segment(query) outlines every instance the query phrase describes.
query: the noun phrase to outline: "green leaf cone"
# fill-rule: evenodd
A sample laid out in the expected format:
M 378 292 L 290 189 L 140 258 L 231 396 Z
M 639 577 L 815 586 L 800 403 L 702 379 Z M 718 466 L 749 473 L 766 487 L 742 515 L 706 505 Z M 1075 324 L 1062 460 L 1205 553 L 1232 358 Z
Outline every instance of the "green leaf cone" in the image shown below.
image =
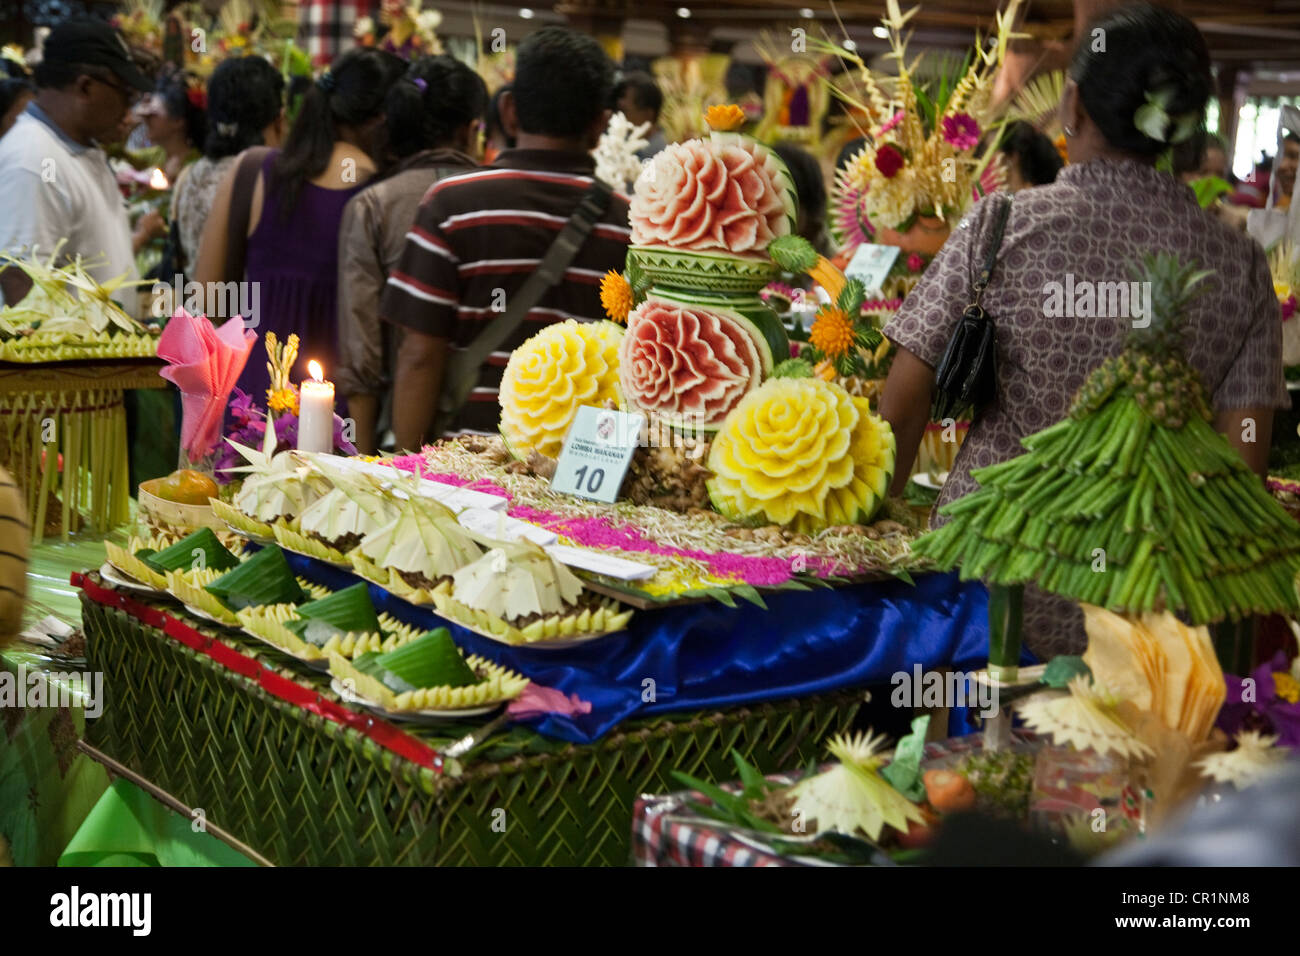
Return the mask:
M 913 552 L 943 570 L 960 567 L 962 577 L 1002 585 L 1032 583 L 1051 593 L 1125 613 L 1165 610 L 1184 612 L 1195 626 L 1259 614 L 1300 612 L 1294 581 L 1300 569 L 1300 527 L 1272 497 L 1228 441 L 1214 430 L 1203 387 L 1184 357 L 1179 335 L 1188 303 L 1207 274 L 1168 256 L 1147 257 L 1137 277 L 1152 287 L 1152 323 L 1132 333 L 1123 354 L 1099 367 L 1080 390 L 1069 418 L 1022 440 L 1027 453 L 972 473 L 982 487 L 940 510 L 950 521 L 916 541 Z

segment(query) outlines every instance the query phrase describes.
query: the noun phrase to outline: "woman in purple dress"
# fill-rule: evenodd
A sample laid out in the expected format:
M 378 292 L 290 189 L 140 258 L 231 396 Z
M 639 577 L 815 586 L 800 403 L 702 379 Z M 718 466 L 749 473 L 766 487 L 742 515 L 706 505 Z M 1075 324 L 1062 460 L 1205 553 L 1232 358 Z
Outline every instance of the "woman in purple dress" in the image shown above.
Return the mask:
M 290 379 L 296 382 L 307 376 L 307 362 L 315 358 L 328 373 L 338 366 L 337 335 L 338 235 L 345 205 L 376 173 L 383 146 L 385 96 L 407 67 L 401 59 L 387 52 L 365 49 L 346 53 L 309 88 L 283 149 L 263 151 L 248 159 L 261 165 L 248 202 L 247 228 L 240 300 L 248 325 L 261 336 L 273 331 L 282 342 L 295 332 L 300 338 L 299 355 Z M 231 205 L 241 200 L 234 187 L 243 158 L 222 183 L 204 229 L 195 279 L 203 284 L 228 281 L 234 268 L 227 238 L 230 223 L 243 217 Z M 270 382 L 263 348 L 256 348 L 239 379 L 238 386 L 261 405 Z

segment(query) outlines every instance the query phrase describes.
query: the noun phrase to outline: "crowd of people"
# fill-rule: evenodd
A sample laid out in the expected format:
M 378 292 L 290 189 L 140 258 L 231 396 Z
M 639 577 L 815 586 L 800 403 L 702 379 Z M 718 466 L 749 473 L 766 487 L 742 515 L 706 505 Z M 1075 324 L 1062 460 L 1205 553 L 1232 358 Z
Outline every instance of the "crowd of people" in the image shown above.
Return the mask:
M 247 282 L 258 287 L 257 331 L 302 337 L 301 361 L 321 360 L 340 387 L 340 411 L 354 418 L 359 449 L 412 448 L 436 435 L 438 397 L 483 333 L 529 279 L 584 199 L 600 209 L 576 256 L 506 338 L 484 353 L 462 406 L 437 428 L 496 430 L 496 388 L 512 348 L 547 322 L 602 317 L 597 285 L 605 270 L 622 268 L 629 236 L 627 196 L 597 186 L 592 151 L 614 109 L 649 127 L 647 158 L 666 143 L 657 123 L 663 95 L 648 74 L 620 74 L 595 39 L 560 27 L 541 28 L 519 44 L 513 81 L 492 95 L 472 68 L 442 54 L 408 61 L 367 47 L 346 53 L 302 91 L 292 123 L 285 114 L 285 80 L 258 56 L 226 59 L 201 90 L 179 73 L 147 78 L 110 27 L 95 20 L 69 20 L 52 30 L 32 80 L 4 80 L 0 117 L 12 127 L 0 142 L 0 190 L 9 204 L 0 245 L 13 253 L 66 241 L 65 253 L 85 255 L 102 281 L 133 272 L 141 244 L 163 242 L 167 250 L 156 276 L 169 283 L 173 271 L 200 283 Z M 969 490 L 968 469 L 1013 454 L 1020 437 L 1060 416 L 1073 383 L 1119 345 L 1113 329 L 1043 325 L 1040 290 L 1046 270 L 1121 274 L 1132 257 L 1160 248 L 1196 258 L 1221 276 L 1218 292 L 1198 307 L 1192 351 L 1226 423 L 1283 404 L 1276 310 L 1262 249 L 1240 234 L 1211 226 L 1189 191 L 1155 165 L 1168 148 L 1135 126 L 1135 113 L 1155 86 L 1172 89 L 1177 113 L 1202 114 L 1211 91 L 1207 47 L 1191 21 L 1159 8 L 1136 3 L 1107 20 L 1111 46 L 1132 49 L 1103 63 L 1081 46 L 1071 68 L 1063 109 L 1070 165 L 1052 141 L 1027 123 L 1011 124 L 991 146 L 1004 154 L 1007 192 L 1015 197 L 998 280 L 988 293 L 1000 320 L 1003 402 L 977 424 L 951 494 Z M 978 202 L 887 330 L 900 349 L 881 407 L 898 432 L 901 463 L 914 453 L 926 417 L 935 364 L 964 302 L 967 270 L 978 255 L 989 203 Z M 141 218 L 132 231 L 102 145 L 120 142 L 141 122 L 171 189 L 169 217 Z M 826 181 L 817 160 L 796 146 L 777 146 L 800 193 L 799 232 L 828 254 Z M 1228 150 L 1214 137 L 1201 132 L 1172 149 L 1174 173 L 1185 180 L 1228 173 Z M 1274 179 L 1281 207 L 1294 185 L 1300 137 L 1290 136 Z M 268 387 L 265 363 L 250 360 L 238 387 L 257 397 Z M 12 267 L 0 274 L 6 303 L 26 294 L 26 276 Z M 1243 454 L 1256 466 L 1267 435 Z

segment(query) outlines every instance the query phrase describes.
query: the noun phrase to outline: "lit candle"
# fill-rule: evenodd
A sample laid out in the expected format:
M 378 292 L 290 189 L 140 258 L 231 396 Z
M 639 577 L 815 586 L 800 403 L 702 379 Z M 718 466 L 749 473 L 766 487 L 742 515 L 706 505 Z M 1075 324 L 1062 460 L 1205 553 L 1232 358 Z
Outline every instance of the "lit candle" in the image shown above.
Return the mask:
M 322 380 L 322 369 L 319 363 L 313 360 L 307 364 L 312 378 L 301 383 L 299 397 L 298 450 L 308 452 L 331 453 L 333 449 L 334 383 Z

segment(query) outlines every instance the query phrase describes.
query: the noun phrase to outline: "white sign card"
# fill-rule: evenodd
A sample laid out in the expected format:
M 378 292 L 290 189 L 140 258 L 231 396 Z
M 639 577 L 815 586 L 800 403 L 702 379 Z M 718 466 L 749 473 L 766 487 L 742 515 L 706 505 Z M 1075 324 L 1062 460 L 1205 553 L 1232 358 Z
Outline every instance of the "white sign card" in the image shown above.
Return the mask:
M 640 443 L 645 421 L 644 415 L 588 406 L 580 407 L 565 438 L 551 486 L 553 490 L 609 504 L 615 501 L 632 456 Z
M 857 247 L 845 271 L 846 277 L 860 279 L 868 293 L 880 291 L 901 250 L 896 246 L 892 246 L 864 243 Z

